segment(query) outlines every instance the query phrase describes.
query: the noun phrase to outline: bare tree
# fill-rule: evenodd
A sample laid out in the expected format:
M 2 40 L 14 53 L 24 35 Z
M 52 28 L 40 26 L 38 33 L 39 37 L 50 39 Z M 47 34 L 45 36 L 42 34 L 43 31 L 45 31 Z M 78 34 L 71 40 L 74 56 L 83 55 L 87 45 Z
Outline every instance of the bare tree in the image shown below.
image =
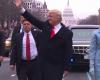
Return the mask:
M 12 20 L 16 19 L 16 18 L 18 15 L 18 11 L 16 7 L 14 6 L 13 1 L 14 0 L 0 0 L 0 21 L 2 28 L 6 27 L 4 26 L 6 21 L 6 23 L 13 21 Z
M 84 24 L 82 25 L 86 24 L 97 25 L 98 24 L 98 20 L 97 17 L 99 16 L 93 15 L 90 16 L 85 19 L 79 20 L 79 23 L 77 24 Z

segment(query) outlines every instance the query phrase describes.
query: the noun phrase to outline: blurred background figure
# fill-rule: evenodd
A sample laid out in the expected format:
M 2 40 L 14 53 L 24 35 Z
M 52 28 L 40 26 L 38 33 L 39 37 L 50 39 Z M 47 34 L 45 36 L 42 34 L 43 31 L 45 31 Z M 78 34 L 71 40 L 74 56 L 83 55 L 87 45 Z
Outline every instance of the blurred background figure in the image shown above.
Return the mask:
M 16 34 L 21 33 L 23 31 L 23 27 L 22 22 L 25 18 L 22 16 L 19 17 L 20 20 L 16 27 L 15 26 L 12 33 L 11 42 L 11 51 L 13 48 L 14 42 L 14 38 Z
M 1 63 L 3 60 L 4 53 L 5 45 L 4 41 L 5 41 L 4 31 L 0 30 L 0 65 L 1 67 Z

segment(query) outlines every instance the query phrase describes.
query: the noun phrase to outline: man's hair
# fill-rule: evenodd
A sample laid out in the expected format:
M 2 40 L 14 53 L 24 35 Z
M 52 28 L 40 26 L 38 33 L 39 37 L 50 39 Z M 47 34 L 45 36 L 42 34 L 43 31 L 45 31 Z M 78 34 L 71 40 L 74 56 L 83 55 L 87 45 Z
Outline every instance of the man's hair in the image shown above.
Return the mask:
M 56 9 L 52 9 L 54 10 L 50 10 L 49 13 L 52 13 L 50 12 L 55 13 L 57 14 L 59 19 L 62 19 L 62 15 L 61 11 L 60 11 Z
M 28 20 L 24 19 L 23 19 L 22 23 L 25 23 L 23 22 L 27 21 L 30 22 Z

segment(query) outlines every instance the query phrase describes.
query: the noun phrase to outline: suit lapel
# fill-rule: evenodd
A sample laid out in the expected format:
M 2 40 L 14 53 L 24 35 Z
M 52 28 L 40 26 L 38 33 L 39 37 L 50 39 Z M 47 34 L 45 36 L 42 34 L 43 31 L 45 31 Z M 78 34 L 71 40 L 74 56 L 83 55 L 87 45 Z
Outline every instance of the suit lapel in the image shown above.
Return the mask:
M 20 39 L 22 43 L 23 41 L 24 32 L 23 32 L 21 33 L 20 34 Z
M 38 35 L 39 31 L 38 33 L 37 29 L 33 29 L 31 30 L 32 34 L 32 35 L 35 41 L 37 48 L 38 46 Z
M 62 24 L 61 23 L 61 27 L 59 31 L 55 34 L 53 38 L 50 39 L 56 38 L 56 37 L 61 35 L 61 37 L 64 29 L 64 25 Z
M 19 49 L 18 48 L 19 51 L 18 53 L 19 55 L 20 60 L 22 56 L 22 52 L 23 44 L 22 46 L 23 40 L 24 32 L 20 33 L 19 32 L 18 39 L 18 47 Z
M 63 28 L 65 27 L 61 27 L 61 29 L 56 33 L 54 37 L 61 36 L 63 36 Z
M 31 30 L 32 34 L 32 35 L 36 43 L 36 38 L 38 34 L 39 33 L 35 30 L 37 29 L 33 29 Z

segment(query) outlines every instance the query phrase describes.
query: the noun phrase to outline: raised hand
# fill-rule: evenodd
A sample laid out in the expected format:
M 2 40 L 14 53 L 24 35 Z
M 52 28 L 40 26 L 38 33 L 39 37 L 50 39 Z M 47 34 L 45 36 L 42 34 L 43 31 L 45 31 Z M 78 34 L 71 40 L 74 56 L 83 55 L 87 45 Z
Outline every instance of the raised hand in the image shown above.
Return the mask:
M 15 0 L 14 3 L 16 6 L 16 7 L 20 7 L 22 3 L 22 0 Z

